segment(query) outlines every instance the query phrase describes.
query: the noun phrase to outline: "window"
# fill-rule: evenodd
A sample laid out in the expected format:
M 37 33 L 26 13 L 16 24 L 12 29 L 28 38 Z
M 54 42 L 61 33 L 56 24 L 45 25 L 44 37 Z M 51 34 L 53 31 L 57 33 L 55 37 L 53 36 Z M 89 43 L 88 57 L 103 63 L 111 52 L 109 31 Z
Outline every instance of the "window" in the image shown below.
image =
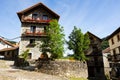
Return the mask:
M 113 49 L 113 54 L 115 60 L 116 58 L 116 51 L 117 50 Z
M 120 41 L 120 35 L 118 33 L 117 38 L 117 40 Z
M 111 40 L 112 44 L 114 44 L 114 40 L 112 38 Z
M 120 46 L 118 47 L 119 53 L 120 55 Z
M 35 20 L 38 18 L 38 14 L 32 14 L 32 19 L 36 19 Z
M 48 20 L 48 15 L 43 15 L 43 20 Z
M 44 27 L 44 31 L 45 33 L 47 29 L 45 25 Z
M 34 44 L 35 43 L 35 39 L 30 39 L 30 44 Z
M 116 54 L 116 50 L 114 48 L 113 50 L 113 54 Z
M 30 29 L 31 32 L 34 33 L 35 33 L 36 29 L 36 26 L 31 26 Z
M 28 59 L 31 59 L 32 57 L 32 53 L 28 53 Z
M 35 41 L 35 39 L 31 39 L 30 38 L 29 43 L 26 47 L 35 47 L 36 46 Z

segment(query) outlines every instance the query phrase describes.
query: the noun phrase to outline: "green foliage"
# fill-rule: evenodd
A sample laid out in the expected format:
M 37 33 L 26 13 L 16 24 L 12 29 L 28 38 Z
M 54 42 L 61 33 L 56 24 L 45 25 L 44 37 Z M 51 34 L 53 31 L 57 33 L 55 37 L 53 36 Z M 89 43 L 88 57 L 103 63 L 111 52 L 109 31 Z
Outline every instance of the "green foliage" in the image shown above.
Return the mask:
M 20 57 L 25 59 L 26 60 L 28 58 L 29 50 L 28 48 L 27 50 L 23 52 L 20 56 Z
M 16 44 L 18 42 L 7 40 L 9 42 L 13 44 Z
M 72 49 L 74 53 L 74 57 L 75 59 L 83 61 L 87 59 L 84 53 L 85 50 L 89 48 L 90 41 L 88 35 L 89 34 L 83 34 L 81 31 L 81 29 L 77 29 L 75 26 L 69 37 L 70 40 L 67 42 L 68 46 L 68 47 L 71 51 Z
M 43 39 L 42 50 L 43 53 L 50 52 L 51 54 L 51 58 L 55 58 L 53 59 L 59 58 L 63 56 L 64 46 L 64 40 L 65 42 L 64 37 L 65 36 L 63 32 L 64 31 L 63 27 L 62 27 L 59 25 L 57 20 L 53 20 L 49 23 L 49 27 L 48 25 L 46 30 L 47 38 L 45 39 Z
M 103 50 L 109 47 L 109 44 L 107 40 L 103 40 L 101 46 L 102 50 Z

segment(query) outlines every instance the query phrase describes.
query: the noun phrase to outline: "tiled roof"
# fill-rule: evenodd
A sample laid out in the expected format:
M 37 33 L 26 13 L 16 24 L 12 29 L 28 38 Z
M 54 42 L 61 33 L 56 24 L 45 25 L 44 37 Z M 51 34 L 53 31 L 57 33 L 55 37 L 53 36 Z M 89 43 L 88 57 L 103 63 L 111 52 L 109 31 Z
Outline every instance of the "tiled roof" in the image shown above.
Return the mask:
M 0 51 L 1 52 L 13 50 L 20 48 L 18 47 L 14 47 L 10 48 L 5 48 L 1 50 Z
M 1 38 L 0 37 L 0 41 L 1 41 L 10 46 L 14 47 L 16 46 L 7 41 Z
M 110 47 L 107 48 L 102 51 L 102 53 L 110 53 Z
M 102 41 L 102 39 L 101 39 L 95 35 L 88 31 L 88 33 L 87 31 L 88 35 L 91 35 L 95 37 L 99 40 Z
M 21 18 L 22 14 L 23 14 L 35 9 L 35 8 L 39 7 L 39 6 L 44 8 L 52 14 L 54 15 L 59 19 L 60 16 L 50 9 L 42 3 L 40 3 L 42 2 L 38 3 L 26 9 L 16 13 L 18 14 L 18 15 L 21 21 Z
M 120 32 L 120 27 L 114 31 L 111 35 L 109 35 L 107 39 L 109 40 L 109 39 L 115 35 Z

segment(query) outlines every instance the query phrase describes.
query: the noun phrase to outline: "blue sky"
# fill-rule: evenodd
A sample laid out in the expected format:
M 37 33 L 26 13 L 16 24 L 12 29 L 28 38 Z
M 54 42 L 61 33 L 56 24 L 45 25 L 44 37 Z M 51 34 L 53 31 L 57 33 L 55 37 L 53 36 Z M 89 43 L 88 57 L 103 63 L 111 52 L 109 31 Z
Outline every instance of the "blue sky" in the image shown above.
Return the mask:
M 78 26 L 76 27 L 81 28 L 82 32 L 84 32 L 84 33 L 88 31 L 92 32 L 92 33 L 101 38 L 102 38 L 110 34 L 120 26 L 120 0 L 1 0 L 0 10 L 0 27 L 1 27 L 0 31 L 0 35 L 5 37 L 6 38 L 11 39 L 20 36 L 20 32 L 21 24 L 17 15 L 16 12 L 18 12 L 31 6 L 39 2 L 41 2 L 47 6 L 55 12 L 60 15 L 60 19 L 59 21 L 60 25 L 64 27 L 64 31 L 66 35 L 66 39 L 73 29 L 74 26 Z M 18 41 L 20 40 L 15 40 Z

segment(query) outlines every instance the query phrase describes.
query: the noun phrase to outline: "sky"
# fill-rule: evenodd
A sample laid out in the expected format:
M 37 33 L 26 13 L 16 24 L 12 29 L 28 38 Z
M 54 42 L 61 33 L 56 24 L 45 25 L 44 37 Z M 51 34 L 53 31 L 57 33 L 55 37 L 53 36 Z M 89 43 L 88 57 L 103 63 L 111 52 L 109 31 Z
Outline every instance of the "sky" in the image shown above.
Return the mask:
M 0 8 L 1 12 L 0 10 L 0 36 L 2 36 L 8 39 L 12 39 L 20 36 L 21 28 L 21 24 L 19 19 L 16 13 L 29 7 L 39 2 L 41 2 L 51 9 L 52 10 L 59 15 L 60 15 L 59 24 L 64 27 L 65 37 L 68 41 L 68 37 L 71 32 L 75 26 L 81 29 L 83 33 L 87 33 L 85 32 L 89 31 L 97 36 L 101 38 L 105 37 L 109 35 L 114 31 L 120 26 L 120 0 L 1 0 L 0 3 L 1 3 Z M 20 38 L 16 39 L 13 40 L 15 41 L 20 41 Z

